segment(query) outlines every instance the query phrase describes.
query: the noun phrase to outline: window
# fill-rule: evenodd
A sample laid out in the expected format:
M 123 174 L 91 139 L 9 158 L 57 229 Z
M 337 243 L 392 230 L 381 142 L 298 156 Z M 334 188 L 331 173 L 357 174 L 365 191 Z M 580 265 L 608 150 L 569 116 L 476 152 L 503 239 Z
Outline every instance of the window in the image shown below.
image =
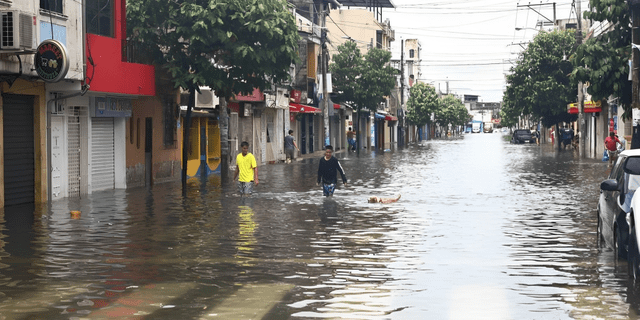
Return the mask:
M 414 58 L 415 53 L 414 49 L 410 49 L 409 52 L 409 58 Z
M 172 97 L 169 96 L 164 99 L 163 103 L 164 139 L 164 145 L 167 147 L 174 146 L 176 133 L 176 119 L 177 107 L 174 103 Z
M 111 37 L 114 37 L 114 5 L 113 0 L 86 0 L 86 10 L 87 28 L 89 33 L 94 34 Z
M 130 144 L 132 144 L 134 143 L 135 127 L 134 119 L 133 115 L 132 115 L 129 120 L 129 138 Z
M 40 0 L 40 9 L 46 10 L 62 14 L 63 13 L 63 9 L 62 0 Z

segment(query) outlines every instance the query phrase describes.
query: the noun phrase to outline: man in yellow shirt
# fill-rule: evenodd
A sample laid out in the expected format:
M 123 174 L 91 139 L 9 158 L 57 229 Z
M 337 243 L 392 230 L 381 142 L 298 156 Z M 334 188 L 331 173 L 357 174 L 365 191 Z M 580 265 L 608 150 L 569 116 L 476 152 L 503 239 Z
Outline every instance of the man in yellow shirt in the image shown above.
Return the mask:
M 247 195 L 251 195 L 253 189 L 254 181 L 257 186 L 259 182 L 258 177 L 258 171 L 256 162 L 255 158 L 252 154 L 248 152 L 249 143 L 244 140 L 241 144 L 241 148 L 242 152 L 236 156 L 236 162 L 237 164 L 234 176 L 234 180 L 238 177 L 238 186 L 241 196 Z

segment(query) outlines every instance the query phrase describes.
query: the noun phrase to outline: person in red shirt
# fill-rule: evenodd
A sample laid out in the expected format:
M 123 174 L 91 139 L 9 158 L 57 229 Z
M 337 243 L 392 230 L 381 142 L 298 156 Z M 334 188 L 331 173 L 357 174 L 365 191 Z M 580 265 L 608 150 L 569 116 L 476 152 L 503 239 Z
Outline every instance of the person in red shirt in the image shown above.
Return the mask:
M 618 138 L 614 132 L 610 132 L 610 136 L 605 139 L 605 147 L 606 147 L 609 158 L 609 165 L 610 165 L 615 161 L 614 157 L 617 158 L 617 144 L 621 144 L 621 142 Z

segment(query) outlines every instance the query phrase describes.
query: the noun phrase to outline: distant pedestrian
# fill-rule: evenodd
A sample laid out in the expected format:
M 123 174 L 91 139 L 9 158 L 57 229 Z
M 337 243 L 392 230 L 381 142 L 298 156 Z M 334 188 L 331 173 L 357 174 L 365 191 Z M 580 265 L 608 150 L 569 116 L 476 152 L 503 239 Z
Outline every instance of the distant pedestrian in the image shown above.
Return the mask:
M 346 133 L 348 141 L 349 147 L 350 145 L 351 150 L 356 150 L 356 143 L 355 138 L 356 134 L 352 129 L 352 127 L 349 127 L 347 133 Z
M 323 195 L 327 197 L 333 195 L 337 181 L 337 172 L 340 172 L 344 186 L 348 185 L 347 184 L 347 180 L 345 174 L 341 165 L 337 159 L 333 155 L 333 148 L 330 144 L 325 147 L 325 155 L 321 158 L 319 162 L 317 182 L 319 186 L 322 182 L 323 190 Z
M 288 163 L 294 160 L 295 158 L 295 150 L 299 150 L 295 141 L 295 139 L 293 136 L 293 130 L 289 130 L 288 135 L 284 138 L 285 142 L 284 146 L 285 148 L 286 162 Z
M 618 144 L 622 144 L 622 143 L 614 132 L 610 132 L 609 137 L 606 138 L 604 142 L 609 158 L 609 165 L 610 165 L 615 162 L 614 156 L 616 158 L 617 158 L 618 150 Z
M 259 185 L 257 164 L 254 156 L 248 152 L 249 143 L 244 140 L 241 144 L 241 153 L 236 156 L 236 169 L 234 175 L 234 180 L 238 178 L 238 186 L 241 196 L 249 196 L 253 191 L 253 185 Z
M 562 140 L 563 148 L 566 149 L 566 146 L 571 144 L 572 140 L 573 140 L 574 134 L 573 129 L 569 129 L 565 127 L 561 132 L 562 136 Z

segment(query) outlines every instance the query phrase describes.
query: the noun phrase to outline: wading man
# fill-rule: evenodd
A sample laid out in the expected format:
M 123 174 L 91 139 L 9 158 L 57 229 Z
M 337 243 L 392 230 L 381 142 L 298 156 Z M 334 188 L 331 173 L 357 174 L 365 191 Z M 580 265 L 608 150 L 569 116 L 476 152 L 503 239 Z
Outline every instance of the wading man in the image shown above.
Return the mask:
M 255 158 L 252 154 L 248 152 L 249 143 L 244 140 L 241 144 L 241 153 L 236 156 L 236 164 L 237 164 L 233 180 L 238 179 L 238 186 L 241 196 L 249 196 L 253 191 L 254 181 L 257 186 L 259 182 L 258 177 L 258 171 Z
M 347 180 L 341 165 L 337 158 L 333 157 L 333 148 L 330 144 L 325 147 L 325 155 L 321 158 L 319 162 L 317 182 L 318 186 L 322 182 L 323 190 L 323 195 L 327 197 L 333 195 L 337 181 L 337 172 L 340 172 L 344 186 L 348 185 L 347 184 Z

